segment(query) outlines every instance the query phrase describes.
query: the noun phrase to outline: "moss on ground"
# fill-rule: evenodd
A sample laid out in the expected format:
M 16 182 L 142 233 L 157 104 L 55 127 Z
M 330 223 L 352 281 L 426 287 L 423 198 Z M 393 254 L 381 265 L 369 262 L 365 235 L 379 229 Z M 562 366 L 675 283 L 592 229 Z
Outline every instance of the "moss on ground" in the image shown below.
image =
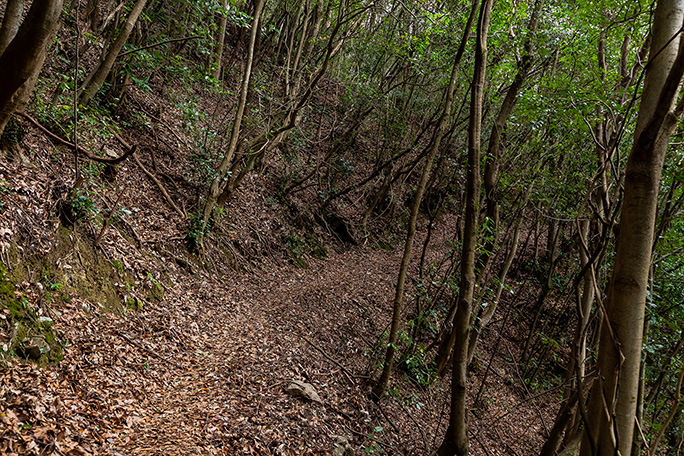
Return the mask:
M 135 283 L 134 279 L 124 272 L 120 262 L 111 262 L 95 248 L 91 240 L 76 227 L 72 228 L 59 227 L 56 233 L 54 247 L 48 254 L 24 256 L 14 247 L 8 252 L 9 268 L 0 262 L 0 359 L 10 356 L 16 356 L 44 364 L 62 360 L 62 343 L 53 327 L 51 318 L 39 315 L 37 310 L 38 302 L 50 307 L 70 302 L 72 296 L 78 296 L 97 304 L 106 312 L 121 312 L 124 308 L 115 283 Z M 25 283 L 38 282 L 43 289 L 39 297 L 29 296 L 18 290 L 17 284 Z M 157 299 L 163 298 L 163 292 L 153 285 L 153 293 Z
M 62 350 L 62 343 L 53 330 L 51 318 L 38 315 L 34 306 L 24 294 L 18 291 L 15 284 L 8 277 L 8 270 L 2 265 L 0 271 L 0 333 L 4 336 L 0 338 L 0 359 L 10 356 L 17 356 L 35 361 L 41 364 L 46 364 L 60 361 L 63 357 Z

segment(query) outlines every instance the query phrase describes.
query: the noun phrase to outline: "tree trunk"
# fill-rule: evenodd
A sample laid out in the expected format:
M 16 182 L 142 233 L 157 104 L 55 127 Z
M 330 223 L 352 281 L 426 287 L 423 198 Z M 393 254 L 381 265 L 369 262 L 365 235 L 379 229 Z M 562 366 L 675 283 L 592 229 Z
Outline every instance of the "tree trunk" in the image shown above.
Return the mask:
M 528 25 L 528 34 L 524 45 L 523 56 L 518 66 L 518 70 L 502 104 L 491 131 L 485 161 L 485 167 L 483 183 L 485 192 L 485 213 L 492 230 L 486 241 L 478 262 L 479 276 L 483 277 L 497 242 L 499 219 L 499 210 L 496 189 L 500 165 L 500 158 L 502 146 L 502 138 L 508 119 L 512 113 L 517 101 L 519 92 L 526 79 L 534 59 L 533 48 L 534 38 L 538 24 L 539 13 L 544 0 L 535 0 L 533 12 Z
M 465 223 L 465 228 L 461 261 L 461 275 L 457 309 L 453 329 L 455 345 L 453 357 L 451 400 L 449 423 L 444 439 L 438 450 L 439 456 L 449 456 L 453 455 L 464 456 L 470 451 L 467 433 L 468 418 L 467 399 L 467 373 L 469 326 L 475 282 L 475 251 L 478 235 L 478 219 L 481 184 L 480 165 L 482 105 L 487 59 L 487 36 L 490 23 L 492 0 L 483 0 L 478 21 L 475 57 L 475 65 L 471 95 L 469 130 L 468 168 Z
M 681 108 L 672 111 L 684 71 L 684 53 L 678 33 L 684 18 L 684 0 L 661 0 L 656 7 L 652 35 L 651 58 L 647 67 L 641 105 L 639 111 L 633 145 L 626 168 L 620 230 L 612 275 L 607 292 L 606 315 L 601 331 L 598 361 L 598 377 L 593 386 L 589 402 L 589 421 L 586 425 L 581 448 L 581 455 L 612 455 L 618 452 L 623 456 L 631 456 L 638 393 L 645 303 L 652 252 L 660 180 L 667 146 Z
M 388 343 L 382 373 L 379 380 L 373 390 L 374 397 L 380 399 L 388 384 L 394 359 L 398 331 L 401 319 L 401 312 L 406 278 L 416 231 L 416 224 L 421 202 L 431 173 L 434 160 L 446 131 L 452 108 L 458 70 L 471 30 L 475 15 L 477 0 L 473 0 L 471 10 L 458 51 L 454 59 L 444 107 L 437 126 L 434 133 L 429 151 L 426 157 L 424 166 L 419 183 L 411 208 L 411 214 L 406 238 L 404 251 L 400 267 L 397 285 L 395 291 L 392 320 Z
M 241 124 L 247 102 L 247 98 L 252 69 L 256 37 L 259 32 L 260 27 L 259 23 L 265 0 L 257 0 L 251 28 L 250 39 L 246 62 L 240 92 L 240 97 L 232 128 L 230 141 L 227 152 L 225 153 L 217 171 L 217 175 L 212 182 L 204 209 L 203 214 L 202 233 L 203 233 L 216 205 L 217 200 L 222 191 L 225 186 L 228 168 L 237 148 L 238 143 L 241 130 Z
M 20 25 L 24 7 L 24 0 L 9 0 L 6 7 L 2 22 L 2 26 L 0 29 L 0 55 L 2 55 L 13 38 L 15 37 Z
M 40 69 L 44 60 L 46 47 L 56 34 L 62 7 L 62 0 L 34 0 L 25 18 L 14 37 L 0 57 L 0 107 L 0 135 L 5 127 L 21 98 L 18 93 L 22 88 Z
M 147 0 L 137 0 L 126 21 L 123 28 L 116 39 L 103 54 L 97 67 L 91 72 L 82 85 L 82 91 L 79 98 L 79 104 L 85 106 L 88 104 L 101 88 L 106 78 L 114 65 L 121 50 L 126 43 L 136 23 L 146 4 Z
M 227 0 L 222 0 L 221 5 L 222 7 L 221 16 L 218 27 L 217 43 L 214 55 L 214 60 L 212 63 L 212 77 L 217 80 L 221 77 L 222 66 L 221 66 L 224 47 L 227 24 Z
M 474 357 L 479 336 L 492 319 L 497 308 L 503 291 L 508 273 L 513 261 L 516 256 L 518 248 L 521 225 L 524 218 L 522 212 L 526 206 L 528 193 L 517 219 L 512 238 L 511 245 L 505 259 L 496 282 L 496 290 L 489 306 L 483 310 L 474 324 L 469 338 L 468 347 L 468 364 L 471 363 Z

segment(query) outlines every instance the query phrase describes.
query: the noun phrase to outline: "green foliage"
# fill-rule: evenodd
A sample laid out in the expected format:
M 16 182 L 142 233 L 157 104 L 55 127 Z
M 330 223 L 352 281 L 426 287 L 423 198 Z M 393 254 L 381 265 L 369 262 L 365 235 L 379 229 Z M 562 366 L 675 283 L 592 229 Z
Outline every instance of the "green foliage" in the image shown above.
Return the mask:
M 67 204 L 64 210 L 69 211 L 68 216 L 73 223 L 85 219 L 94 219 L 100 215 L 100 211 L 94 199 L 96 195 L 93 191 L 87 189 L 87 188 L 80 187 L 73 190 L 69 195 L 67 199 Z
M 436 375 L 436 371 L 429 361 L 429 357 L 425 350 L 422 346 L 416 346 L 413 350 L 402 357 L 400 365 L 402 366 L 410 380 L 422 387 L 426 388 L 430 386 Z
M 369 433 L 368 438 L 370 441 L 368 444 L 364 445 L 364 450 L 366 454 L 372 455 L 379 454 L 384 454 L 383 449 L 379 442 L 383 441 L 383 438 L 385 431 L 382 426 L 374 426 L 371 433 Z
M 373 347 L 364 350 L 364 354 L 369 360 L 372 365 L 373 369 L 378 369 L 381 365 L 381 361 L 385 354 L 388 345 L 389 337 L 389 333 L 387 329 L 381 333 Z
M 122 273 L 123 271 L 123 265 L 120 261 L 116 260 L 112 260 L 112 264 L 119 273 Z
M 214 222 L 214 218 L 212 216 L 207 223 L 206 227 L 204 226 L 203 215 L 204 214 L 200 211 L 196 212 L 192 212 L 188 213 L 189 224 L 188 237 L 190 241 L 196 245 L 198 244 L 206 232 L 210 231 L 212 227 Z

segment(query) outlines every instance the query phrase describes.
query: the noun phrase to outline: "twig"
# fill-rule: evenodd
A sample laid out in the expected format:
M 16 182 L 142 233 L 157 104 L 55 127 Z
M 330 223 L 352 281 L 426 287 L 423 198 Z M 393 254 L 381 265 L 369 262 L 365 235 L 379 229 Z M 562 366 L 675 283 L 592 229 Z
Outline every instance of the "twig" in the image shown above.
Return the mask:
M 163 185 L 158 178 L 148 171 L 140 161 L 136 155 L 134 155 L 134 159 L 136 163 L 147 176 L 154 181 L 171 207 L 180 215 L 185 218 L 186 214 L 176 205 L 165 189 Z M 137 146 L 131 146 L 124 138 L 120 136 L 117 132 L 113 131 L 113 134 L 118 141 L 126 148 L 131 149 Z
M 378 402 L 373 402 L 378 409 L 386 420 L 392 427 L 398 435 L 401 435 L 401 432 L 398 428 L 389 418 L 380 405 L 380 404 L 379 400 Z
M 103 25 L 101 26 L 101 30 L 104 30 L 112 19 L 113 19 L 118 12 L 122 9 L 126 2 L 124 0 L 107 16 L 103 22 Z
M 355 419 L 345 412 L 344 412 L 336 407 L 327 403 L 325 404 L 324 404 L 328 409 L 338 414 L 349 421 L 354 422 L 355 422 Z
M 190 40 L 200 38 L 203 36 L 195 35 L 197 36 L 193 36 L 181 38 L 167 40 L 139 48 L 132 50 L 119 54 L 117 58 L 120 58 L 130 54 L 136 53 L 144 50 L 160 46 L 165 44 L 182 41 Z
M 337 361 L 328 355 L 321 349 L 312 342 L 307 338 L 303 336 L 302 338 L 310 345 L 320 353 L 327 359 L 339 367 L 350 379 L 350 380 L 354 382 L 357 376 L 351 373 L 350 371 Z
M 180 143 L 186 147 L 190 148 L 186 143 L 169 125 L 164 122 L 159 118 L 151 114 L 144 109 L 140 103 L 141 102 L 136 102 L 141 112 L 154 120 L 164 127 L 169 130 L 169 131 L 178 141 Z M 161 139 L 164 141 L 164 138 Z
M 102 237 L 121 199 L 128 187 L 124 187 L 124 188 L 119 194 L 107 217 L 103 223 L 102 227 L 95 241 L 95 245 L 98 245 L 100 240 Z
M 151 173 L 145 168 L 139 160 L 137 156 L 134 156 L 135 161 L 141 169 L 148 177 L 154 181 L 166 199 L 170 206 L 182 217 L 186 217 L 185 213 L 175 204 L 165 189 L 162 183 Z
M 210 416 L 211 415 L 211 411 L 208 411 L 205 418 L 205 422 L 201 432 L 203 433 L 207 430 Z
M 424 448 L 426 453 L 429 451 L 429 447 L 426 435 L 425 434 L 423 428 L 416 420 L 406 408 L 397 398 L 393 396 L 394 399 L 400 407 L 405 413 L 413 422 L 420 432 L 423 440 Z
M 78 136 L 78 75 L 80 63 L 80 55 L 79 50 L 81 35 L 80 25 L 78 20 L 79 14 L 79 5 L 77 1 L 76 5 L 75 18 L 76 33 L 75 54 L 75 65 L 73 81 L 74 82 L 73 101 L 73 120 L 74 124 L 73 128 L 74 160 L 75 178 L 74 191 L 78 187 L 81 180 L 79 159 Z
M 140 349 L 144 351 L 148 354 L 160 360 L 170 364 L 179 369 L 185 369 L 183 367 L 173 361 L 158 354 L 145 347 L 138 342 L 132 339 L 127 335 L 119 331 L 115 331 L 115 334 L 121 337 L 127 342 L 135 347 Z
M 487 448 L 484 444 L 480 438 L 479 433 L 477 433 L 476 435 L 475 433 L 475 438 L 485 452 L 487 456 L 490 456 L 490 454 Z
M 29 115 L 23 112 L 15 112 L 16 115 L 20 115 L 28 120 L 41 131 L 49 137 L 58 142 L 72 148 L 77 148 L 78 152 L 82 154 L 92 161 L 114 165 L 119 163 L 126 159 L 129 156 L 134 154 L 138 146 L 129 146 L 127 151 L 117 158 L 103 158 L 92 155 L 89 151 L 66 140 L 53 133 L 41 124 L 35 119 Z

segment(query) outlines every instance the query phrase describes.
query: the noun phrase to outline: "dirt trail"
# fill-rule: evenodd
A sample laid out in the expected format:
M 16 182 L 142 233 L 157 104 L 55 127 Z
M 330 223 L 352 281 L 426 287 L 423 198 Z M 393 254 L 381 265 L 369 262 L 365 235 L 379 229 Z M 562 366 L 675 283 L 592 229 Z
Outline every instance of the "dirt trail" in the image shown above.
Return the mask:
M 126 454 L 233 454 L 244 451 L 260 454 L 320 454 L 333 449 L 336 436 L 367 432 L 358 425 L 365 405 L 354 401 L 364 398 L 364 390 L 343 370 L 325 357 L 324 353 L 355 375 L 362 367 L 364 347 L 359 345 L 359 333 L 368 341 L 373 341 L 378 328 L 369 327 L 378 317 L 370 314 L 389 296 L 396 254 L 358 249 L 333 256 L 326 261 L 317 261 L 307 270 L 284 267 L 247 274 L 229 274 L 223 284 L 203 282 L 191 287 L 178 286 L 167 299 L 176 317 L 167 330 L 179 335 L 176 352 L 164 354 L 165 341 L 157 339 L 155 352 L 177 364 L 150 361 L 151 368 L 164 372 L 147 394 L 141 416 L 146 417 L 134 429 L 130 439 L 122 448 Z M 293 378 L 313 383 L 326 403 L 322 406 L 290 397 L 282 390 Z M 139 341 L 153 346 L 156 341 L 143 338 Z M 317 352 L 305 338 L 322 350 Z M 363 268 L 364 262 L 374 267 Z
M 282 455 L 331 454 L 338 436 L 346 436 L 355 454 L 427 454 L 444 431 L 448 383 L 439 380 L 427 392 L 395 375 L 390 396 L 378 407 L 368 400 L 366 378 L 370 362 L 366 352 L 373 349 L 389 320 L 395 275 L 401 252 L 355 247 L 340 253 L 332 252 L 325 261 L 311 260 L 309 269 L 264 266 L 248 273 L 228 272 L 219 280 L 203 273 L 191 276 L 167 260 L 167 270 L 174 285 L 167 285 L 165 301 L 145 304 L 143 311 L 128 311 L 121 315 L 103 313 L 83 299 L 61 304 L 54 324 L 68 342 L 62 364 L 44 369 L 14 361 L 0 373 L 0 405 L 9 404 L 0 414 L 0 454 L 35 454 L 57 450 L 57 454 L 166 455 L 230 455 L 239 454 Z M 517 399 L 502 370 L 502 376 L 490 378 L 488 413 L 477 412 L 472 421 L 473 454 L 509 454 L 513 445 L 519 452 L 537 444 L 542 436 L 538 409 L 510 412 Z M 325 404 L 321 405 L 287 395 L 283 389 L 294 378 L 313 384 Z M 532 423 L 521 430 L 520 422 Z

